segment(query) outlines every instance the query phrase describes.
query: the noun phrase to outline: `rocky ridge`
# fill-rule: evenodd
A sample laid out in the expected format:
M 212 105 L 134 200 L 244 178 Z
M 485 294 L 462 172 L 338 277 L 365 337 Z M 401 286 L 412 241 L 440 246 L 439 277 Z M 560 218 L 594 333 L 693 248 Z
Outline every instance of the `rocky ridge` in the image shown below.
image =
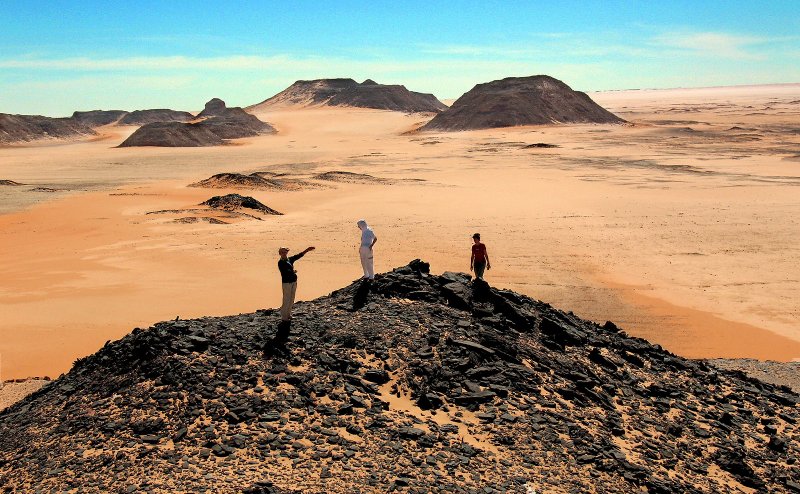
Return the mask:
M 14 115 L 0 113 L 0 144 L 8 144 L 20 142 L 28 142 L 46 138 L 65 139 L 98 135 L 94 128 L 110 124 L 129 125 L 142 125 L 155 122 L 187 122 L 195 118 L 191 113 L 166 109 L 152 109 L 129 112 L 122 110 L 105 110 L 75 111 L 71 117 L 65 118 L 56 118 L 34 115 Z
M 625 121 L 598 105 L 585 93 L 573 90 L 561 81 L 545 75 L 526 77 L 511 77 L 477 85 L 458 99 L 445 111 L 437 115 L 419 130 L 455 131 L 527 125 L 570 124 L 583 123 L 624 123 Z
M 16 115 L 0 113 L 0 144 L 7 144 L 32 141 L 45 138 L 60 139 L 97 135 L 90 126 L 70 118 L 56 118 L 34 115 Z
M 307 107 L 312 106 L 336 106 L 369 108 L 413 113 L 420 112 L 439 112 L 448 108 L 433 95 L 411 91 L 401 85 L 379 84 L 369 78 L 360 84 L 351 78 L 334 79 L 299 80 L 283 91 L 272 97 L 247 109 L 251 111 L 260 111 L 278 107 L 291 106 Z
M 279 316 L 273 309 L 235 316 L 168 321 L 138 330 L 76 362 L 70 373 L 0 413 L 0 484 L 13 491 L 150 492 L 419 492 L 583 492 L 628 493 L 797 492 L 800 488 L 797 438 L 798 396 L 788 389 L 675 356 L 643 340 L 630 337 L 610 322 L 600 326 L 513 292 L 495 289 L 459 273 L 430 274 L 428 265 L 418 260 L 368 282 L 360 281 L 313 301 L 297 304 L 290 332 L 276 330 Z

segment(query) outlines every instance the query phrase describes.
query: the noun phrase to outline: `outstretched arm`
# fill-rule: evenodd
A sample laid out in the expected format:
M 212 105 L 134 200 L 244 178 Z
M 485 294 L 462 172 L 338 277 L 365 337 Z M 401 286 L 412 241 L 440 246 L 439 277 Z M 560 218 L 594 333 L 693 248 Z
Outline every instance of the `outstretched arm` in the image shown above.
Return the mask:
M 289 259 L 293 262 L 301 258 L 307 253 L 313 250 L 315 250 L 315 247 L 308 247 L 308 248 L 301 252 L 293 256 L 290 256 Z

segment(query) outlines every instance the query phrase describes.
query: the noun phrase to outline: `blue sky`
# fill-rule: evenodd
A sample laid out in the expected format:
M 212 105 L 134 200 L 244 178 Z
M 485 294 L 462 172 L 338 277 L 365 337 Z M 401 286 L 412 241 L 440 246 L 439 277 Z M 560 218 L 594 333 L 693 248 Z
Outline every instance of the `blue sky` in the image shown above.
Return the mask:
M 221 97 L 232 105 L 249 105 L 267 98 L 299 79 L 334 77 L 372 78 L 379 82 L 404 84 L 411 90 L 435 93 L 439 98 L 455 98 L 478 83 L 509 76 L 549 74 L 583 91 L 636 88 L 675 87 L 800 82 L 800 1 L 591 1 L 385 1 L 271 2 L 267 1 L 187 2 L 174 0 L 133 2 L 0 0 L 0 112 L 66 116 L 74 110 L 168 108 L 198 111 L 210 97 Z

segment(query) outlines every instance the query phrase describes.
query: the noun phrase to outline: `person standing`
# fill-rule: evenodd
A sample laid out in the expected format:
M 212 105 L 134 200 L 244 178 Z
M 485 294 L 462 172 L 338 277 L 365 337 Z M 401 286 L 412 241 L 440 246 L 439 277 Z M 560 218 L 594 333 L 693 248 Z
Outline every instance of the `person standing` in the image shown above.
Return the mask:
M 278 263 L 278 268 L 281 274 L 282 284 L 283 300 L 280 312 L 282 322 L 287 322 L 291 320 L 291 313 L 295 298 L 297 286 L 297 275 L 293 264 L 307 253 L 314 250 L 316 247 L 309 247 L 300 253 L 290 257 L 288 255 L 289 249 L 285 247 L 281 247 L 278 252 L 280 256 Z
M 375 234 L 364 219 L 360 219 L 357 224 L 362 233 L 359 253 L 364 274 L 363 279 L 374 280 L 374 263 L 373 248 L 378 239 Z
M 470 271 L 474 271 L 476 279 L 483 280 L 484 269 L 491 269 L 491 265 L 486 247 L 481 241 L 480 233 L 476 233 L 472 236 L 474 244 L 472 246 L 472 251 L 470 265 Z

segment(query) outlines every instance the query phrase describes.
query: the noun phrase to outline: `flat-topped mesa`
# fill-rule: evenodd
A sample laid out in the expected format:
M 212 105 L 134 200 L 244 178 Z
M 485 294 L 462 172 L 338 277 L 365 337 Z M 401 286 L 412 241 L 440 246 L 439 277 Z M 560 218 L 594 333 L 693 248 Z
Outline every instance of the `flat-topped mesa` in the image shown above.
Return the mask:
M 419 130 L 457 131 L 527 125 L 572 124 L 591 123 L 618 124 L 626 122 L 598 105 L 585 93 L 573 90 L 561 81 L 545 75 L 526 77 L 511 77 L 477 85 L 454 102 L 450 108 L 437 115 Z
M 641 339 L 629 337 L 610 322 L 601 326 L 511 291 L 495 289 L 462 273 L 431 274 L 428 264 L 418 260 L 368 281 L 359 281 L 316 300 L 296 304 L 288 338 L 277 338 L 279 312 L 271 309 L 249 314 L 162 322 L 109 343 L 92 356 L 79 359 L 66 375 L 0 413 L 0 478 L 9 492 L 66 491 L 81 485 L 100 492 L 132 491 L 241 493 L 246 492 L 476 492 L 491 484 L 509 492 L 524 491 L 526 483 L 540 492 L 727 492 L 731 491 L 792 492 L 800 485 L 797 395 L 787 389 L 673 355 Z
M 122 110 L 91 110 L 89 111 L 75 111 L 70 118 L 76 121 L 92 127 L 102 126 L 116 123 L 129 112 Z
M 136 110 L 126 114 L 118 122 L 119 125 L 144 125 L 156 122 L 187 122 L 195 119 L 194 115 L 188 112 L 168 109 L 149 109 L 145 110 Z
M 448 108 L 433 95 L 411 91 L 401 85 L 379 84 L 369 78 L 360 84 L 353 79 L 344 78 L 338 79 L 299 80 L 285 90 L 266 100 L 247 108 L 251 111 L 259 111 L 282 107 L 292 107 L 335 106 L 367 108 L 415 113 L 439 112 Z
M 227 140 L 277 133 L 275 128 L 239 107 L 228 108 L 222 100 L 215 98 L 207 103 L 205 109 L 196 118 L 203 118 L 198 122 L 183 123 L 179 122 L 156 122 L 142 126 L 123 142 L 119 147 L 146 146 L 179 147 L 199 147 L 224 145 Z

